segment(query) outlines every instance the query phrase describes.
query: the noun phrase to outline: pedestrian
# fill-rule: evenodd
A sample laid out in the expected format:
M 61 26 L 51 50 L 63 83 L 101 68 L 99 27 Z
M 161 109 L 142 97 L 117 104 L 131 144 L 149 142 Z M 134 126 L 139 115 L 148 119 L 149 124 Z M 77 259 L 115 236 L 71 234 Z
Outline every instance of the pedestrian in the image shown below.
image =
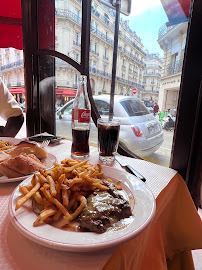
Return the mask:
M 0 126 L 0 136 L 3 137 L 15 137 L 16 135 L 20 129 L 24 121 L 24 118 L 22 110 L 17 102 L 9 91 L 8 89 L 0 78 L 0 117 L 1 117 L 6 121 L 6 125 L 4 126 Z
M 159 110 L 159 106 L 158 106 L 157 102 L 154 102 L 153 111 L 154 116 L 156 116 L 156 114 L 157 114 Z

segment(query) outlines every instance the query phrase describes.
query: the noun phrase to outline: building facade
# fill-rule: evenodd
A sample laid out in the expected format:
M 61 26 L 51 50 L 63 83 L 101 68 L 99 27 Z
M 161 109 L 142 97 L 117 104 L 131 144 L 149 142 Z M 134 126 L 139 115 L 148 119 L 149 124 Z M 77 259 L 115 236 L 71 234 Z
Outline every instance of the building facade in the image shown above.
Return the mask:
M 90 60 L 90 77 L 92 90 L 94 94 L 109 94 L 111 89 L 111 82 L 114 35 L 115 19 L 115 11 L 105 7 L 96 0 L 92 1 L 91 27 Z M 120 20 L 117 64 L 115 94 L 128 95 L 132 95 L 132 89 L 137 88 L 137 95 L 140 96 L 140 92 L 144 89 L 143 82 L 143 74 L 146 66 L 145 61 L 146 54 L 140 39 L 135 32 L 130 29 L 128 25 L 128 21 Z M 65 54 L 74 59 L 75 61 L 80 62 L 81 50 L 80 51 L 81 41 L 81 24 L 82 4 L 82 0 L 56 0 L 55 11 L 55 31 L 56 35 L 55 46 L 55 50 Z M 1 64 L 0 71 L 4 81 L 8 85 L 9 89 L 18 88 L 24 85 L 23 52 L 10 48 L 5 49 L 1 49 Z M 56 78 L 56 93 L 60 94 L 66 93 L 66 102 L 69 97 L 74 96 L 77 88 L 78 71 L 68 64 L 60 59 L 56 59 L 56 66 L 55 70 Z
M 146 56 L 145 62 L 146 64 L 146 68 L 143 75 L 143 81 L 144 89 L 140 91 L 140 97 L 143 102 L 148 106 L 149 105 L 153 106 L 154 101 L 158 102 L 159 91 L 160 87 L 160 81 L 162 69 L 162 66 L 163 62 L 159 55 L 160 54 L 149 54 L 149 52 Z
M 159 101 L 159 105 L 160 111 L 164 111 L 171 110 L 176 111 L 178 102 L 179 91 L 181 80 L 181 75 L 184 56 L 184 52 L 185 48 L 187 31 L 187 22 L 168 27 L 164 24 L 159 30 L 159 37 L 158 42 L 161 48 L 164 52 L 164 59 L 162 69 L 162 74 L 160 82 Z

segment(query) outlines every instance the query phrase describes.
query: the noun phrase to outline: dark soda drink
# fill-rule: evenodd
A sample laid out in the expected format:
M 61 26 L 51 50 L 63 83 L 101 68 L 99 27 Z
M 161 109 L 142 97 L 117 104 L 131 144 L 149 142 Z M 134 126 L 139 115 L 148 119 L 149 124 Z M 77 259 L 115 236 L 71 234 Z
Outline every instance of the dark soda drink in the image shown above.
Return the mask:
M 89 155 L 89 134 L 90 130 L 88 129 L 78 128 L 76 129 L 72 128 L 72 145 L 71 152 L 72 156 L 77 157 L 85 157 Z
M 72 144 L 71 155 L 75 158 L 80 158 L 87 157 L 89 154 L 89 141 L 88 143 L 90 130 L 91 112 L 91 105 L 88 97 L 87 90 L 87 76 L 83 75 L 80 75 L 78 81 L 78 87 L 76 96 L 73 103 L 72 114 L 72 121 L 71 125 L 72 129 Z
M 113 122 L 101 123 L 101 120 L 98 120 L 98 141 L 99 155 L 101 160 L 105 161 L 109 160 L 110 161 L 114 160 L 114 156 L 117 150 L 118 144 L 119 135 L 120 125 L 119 121 L 116 121 L 113 125 Z

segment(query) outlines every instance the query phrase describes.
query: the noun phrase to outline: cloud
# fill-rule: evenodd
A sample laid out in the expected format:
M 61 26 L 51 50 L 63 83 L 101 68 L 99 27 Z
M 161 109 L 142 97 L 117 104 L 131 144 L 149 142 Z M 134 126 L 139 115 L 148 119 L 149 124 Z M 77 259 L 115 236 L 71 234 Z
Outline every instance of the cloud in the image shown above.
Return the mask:
M 131 16 L 133 16 L 138 15 L 144 12 L 144 11 L 155 7 L 162 6 L 161 1 L 159 0 L 132 0 L 131 9 L 130 17 Z

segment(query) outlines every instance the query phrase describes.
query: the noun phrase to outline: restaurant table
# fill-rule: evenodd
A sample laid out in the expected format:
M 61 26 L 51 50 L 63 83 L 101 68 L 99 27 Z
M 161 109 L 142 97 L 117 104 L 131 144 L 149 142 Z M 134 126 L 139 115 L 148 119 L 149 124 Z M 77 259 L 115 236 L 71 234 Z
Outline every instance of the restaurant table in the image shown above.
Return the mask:
M 175 269 L 179 270 L 194 269 L 191 250 L 202 248 L 202 222 L 194 205 L 186 185 L 181 176 L 175 170 L 157 165 L 146 161 L 125 157 L 123 157 L 124 160 L 142 174 L 146 179 L 146 186 L 153 192 L 156 202 L 156 212 L 154 217 L 149 226 L 139 235 L 127 242 L 116 247 L 101 250 L 94 252 L 85 252 L 81 253 L 62 251 L 49 248 L 36 244 L 22 235 L 12 224 L 9 218 L 8 209 L 9 199 L 13 191 L 20 182 L 4 183 L 0 183 L 0 270 L 30 270 L 34 269 L 39 270 L 62 270 L 66 269 L 71 270 L 83 269 L 94 270 L 142 270 L 155 269 L 153 270 Z M 49 145 L 46 150 L 57 157 L 58 162 L 66 158 L 70 157 L 71 141 L 63 140 L 57 145 Z M 100 163 L 96 147 L 91 147 L 89 159 L 91 163 Z M 108 166 L 123 170 L 116 161 Z

